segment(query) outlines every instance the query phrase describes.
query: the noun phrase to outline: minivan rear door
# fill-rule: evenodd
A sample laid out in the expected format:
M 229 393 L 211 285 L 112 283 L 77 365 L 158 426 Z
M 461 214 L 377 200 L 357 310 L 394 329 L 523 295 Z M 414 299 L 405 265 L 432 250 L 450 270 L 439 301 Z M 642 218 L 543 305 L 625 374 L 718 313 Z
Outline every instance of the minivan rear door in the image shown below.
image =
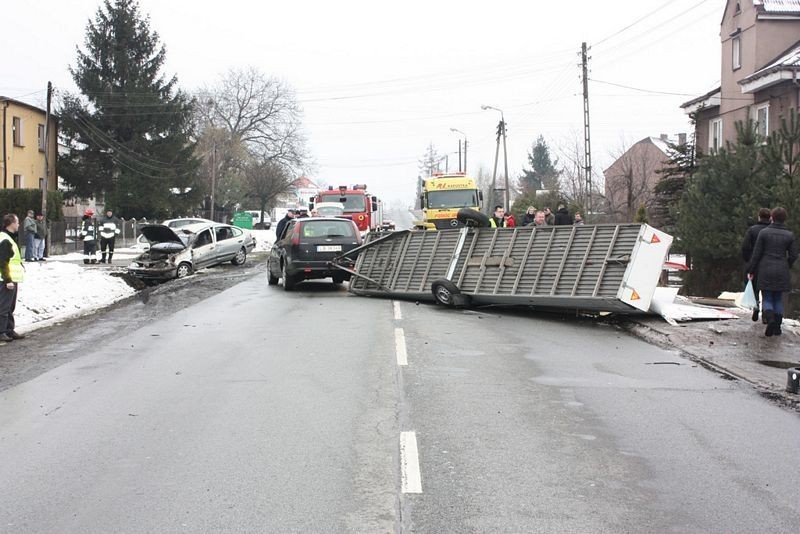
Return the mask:
M 323 219 L 311 219 L 299 221 L 300 228 L 297 249 L 298 254 L 292 259 L 299 261 L 326 263 L 337 256 L 358 246 L 357 228 L 350 220 L 329 218 Z

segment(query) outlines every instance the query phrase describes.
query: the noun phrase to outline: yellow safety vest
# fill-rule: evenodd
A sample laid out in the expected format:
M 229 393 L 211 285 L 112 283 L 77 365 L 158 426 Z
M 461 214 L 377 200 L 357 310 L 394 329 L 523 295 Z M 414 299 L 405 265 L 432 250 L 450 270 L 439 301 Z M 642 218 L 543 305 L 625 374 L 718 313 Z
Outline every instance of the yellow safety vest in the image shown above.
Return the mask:
M 495 228 L 497 227 L 494 217 L 490 217 L 490 227 Z M 507 227 L 507 219 L 504 219 L 503 222 L 503 227 Z
M 13 254 L 9 261 L 9 267 L 11 279 L 12 282 L 22 282 L 24 277 L 24 268 L 22 264 L 22 260 L 19 248 L 16 242 L 6 232 L 0 232 L 0 242 L 4 241 L 8 241 L 11 243 Z

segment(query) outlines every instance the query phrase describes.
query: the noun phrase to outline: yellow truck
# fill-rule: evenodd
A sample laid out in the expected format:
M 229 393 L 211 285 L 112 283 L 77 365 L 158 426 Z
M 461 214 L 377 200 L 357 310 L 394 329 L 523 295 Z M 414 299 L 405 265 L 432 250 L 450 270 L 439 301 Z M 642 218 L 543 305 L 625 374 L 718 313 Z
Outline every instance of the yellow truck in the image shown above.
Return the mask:
M 415 226 L 419 228 L 434 229 L 444 229 L 457 228 L 464 225 L 457 218 L 457 212 L 462 208 L 471 208 L 479 211 L 483 203 L 483 194 L 478 188 L 475 180 L 469 177 L 464 173 L 450 173 L 448 174 L 435 174 L 423 182 L 422 193 L 420 199 L 423 216 L 423 221 L 416 221 Z

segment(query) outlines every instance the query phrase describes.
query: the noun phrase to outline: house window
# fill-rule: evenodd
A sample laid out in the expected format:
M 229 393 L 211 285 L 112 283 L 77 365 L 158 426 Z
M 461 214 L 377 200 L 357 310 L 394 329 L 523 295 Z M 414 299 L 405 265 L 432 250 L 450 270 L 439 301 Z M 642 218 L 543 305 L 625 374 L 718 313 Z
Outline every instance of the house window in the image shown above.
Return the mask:
M 734 14 L 739 14 L 741 11 L 741 4 L 740 2 L 736 2 L 735 6 L 735 10 Z
M 710 153 L 717 153 L 721 147 L 722 133 L 722 119 L 717 119 L 710 121 L 709 138 L 709 149 Z
M 38 145 L 39 151 L 44 152 L 45 150 L 45 126 L 42 124 L 38 124 Z
M 23 179 L 22 175 L 17 174 L 13 174 L 13 188 L 17 189 L 21 189 L 23 184 Z
M 732 60 L 733 70 L 741 69 L 741 48 L 740 37 L 737 36 L 732 39 Z
M 754 119 L 756 123 L 756 128 L 757 132 L 762 139 L 766 139 L 769 134 L 769 104 L 765 104 L 757 107 L 754 115 Z
M 18 117 L 13 117 L 12 124 L 12 137 L 14 146 L 23 146 L 22 141 L 22 119 Z

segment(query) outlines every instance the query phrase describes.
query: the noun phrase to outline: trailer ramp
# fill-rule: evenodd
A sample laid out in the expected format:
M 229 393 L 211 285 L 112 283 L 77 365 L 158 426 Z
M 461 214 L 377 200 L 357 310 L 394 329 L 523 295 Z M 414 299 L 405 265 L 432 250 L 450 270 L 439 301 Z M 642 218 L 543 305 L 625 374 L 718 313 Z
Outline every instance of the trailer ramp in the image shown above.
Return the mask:
M 648 311 L 672 237 L 645 224 L 601 225 L 504 228 L 466 228 L 433 232 L 401 231 L 371 241 L 360 248 L 349 291 L 357 295 L 418 300 L 443 300 L 435 296 L 436 284 L 458 295 L 455 304 L 488 305 L 525 305 L 553 309 L 642 313 Z

